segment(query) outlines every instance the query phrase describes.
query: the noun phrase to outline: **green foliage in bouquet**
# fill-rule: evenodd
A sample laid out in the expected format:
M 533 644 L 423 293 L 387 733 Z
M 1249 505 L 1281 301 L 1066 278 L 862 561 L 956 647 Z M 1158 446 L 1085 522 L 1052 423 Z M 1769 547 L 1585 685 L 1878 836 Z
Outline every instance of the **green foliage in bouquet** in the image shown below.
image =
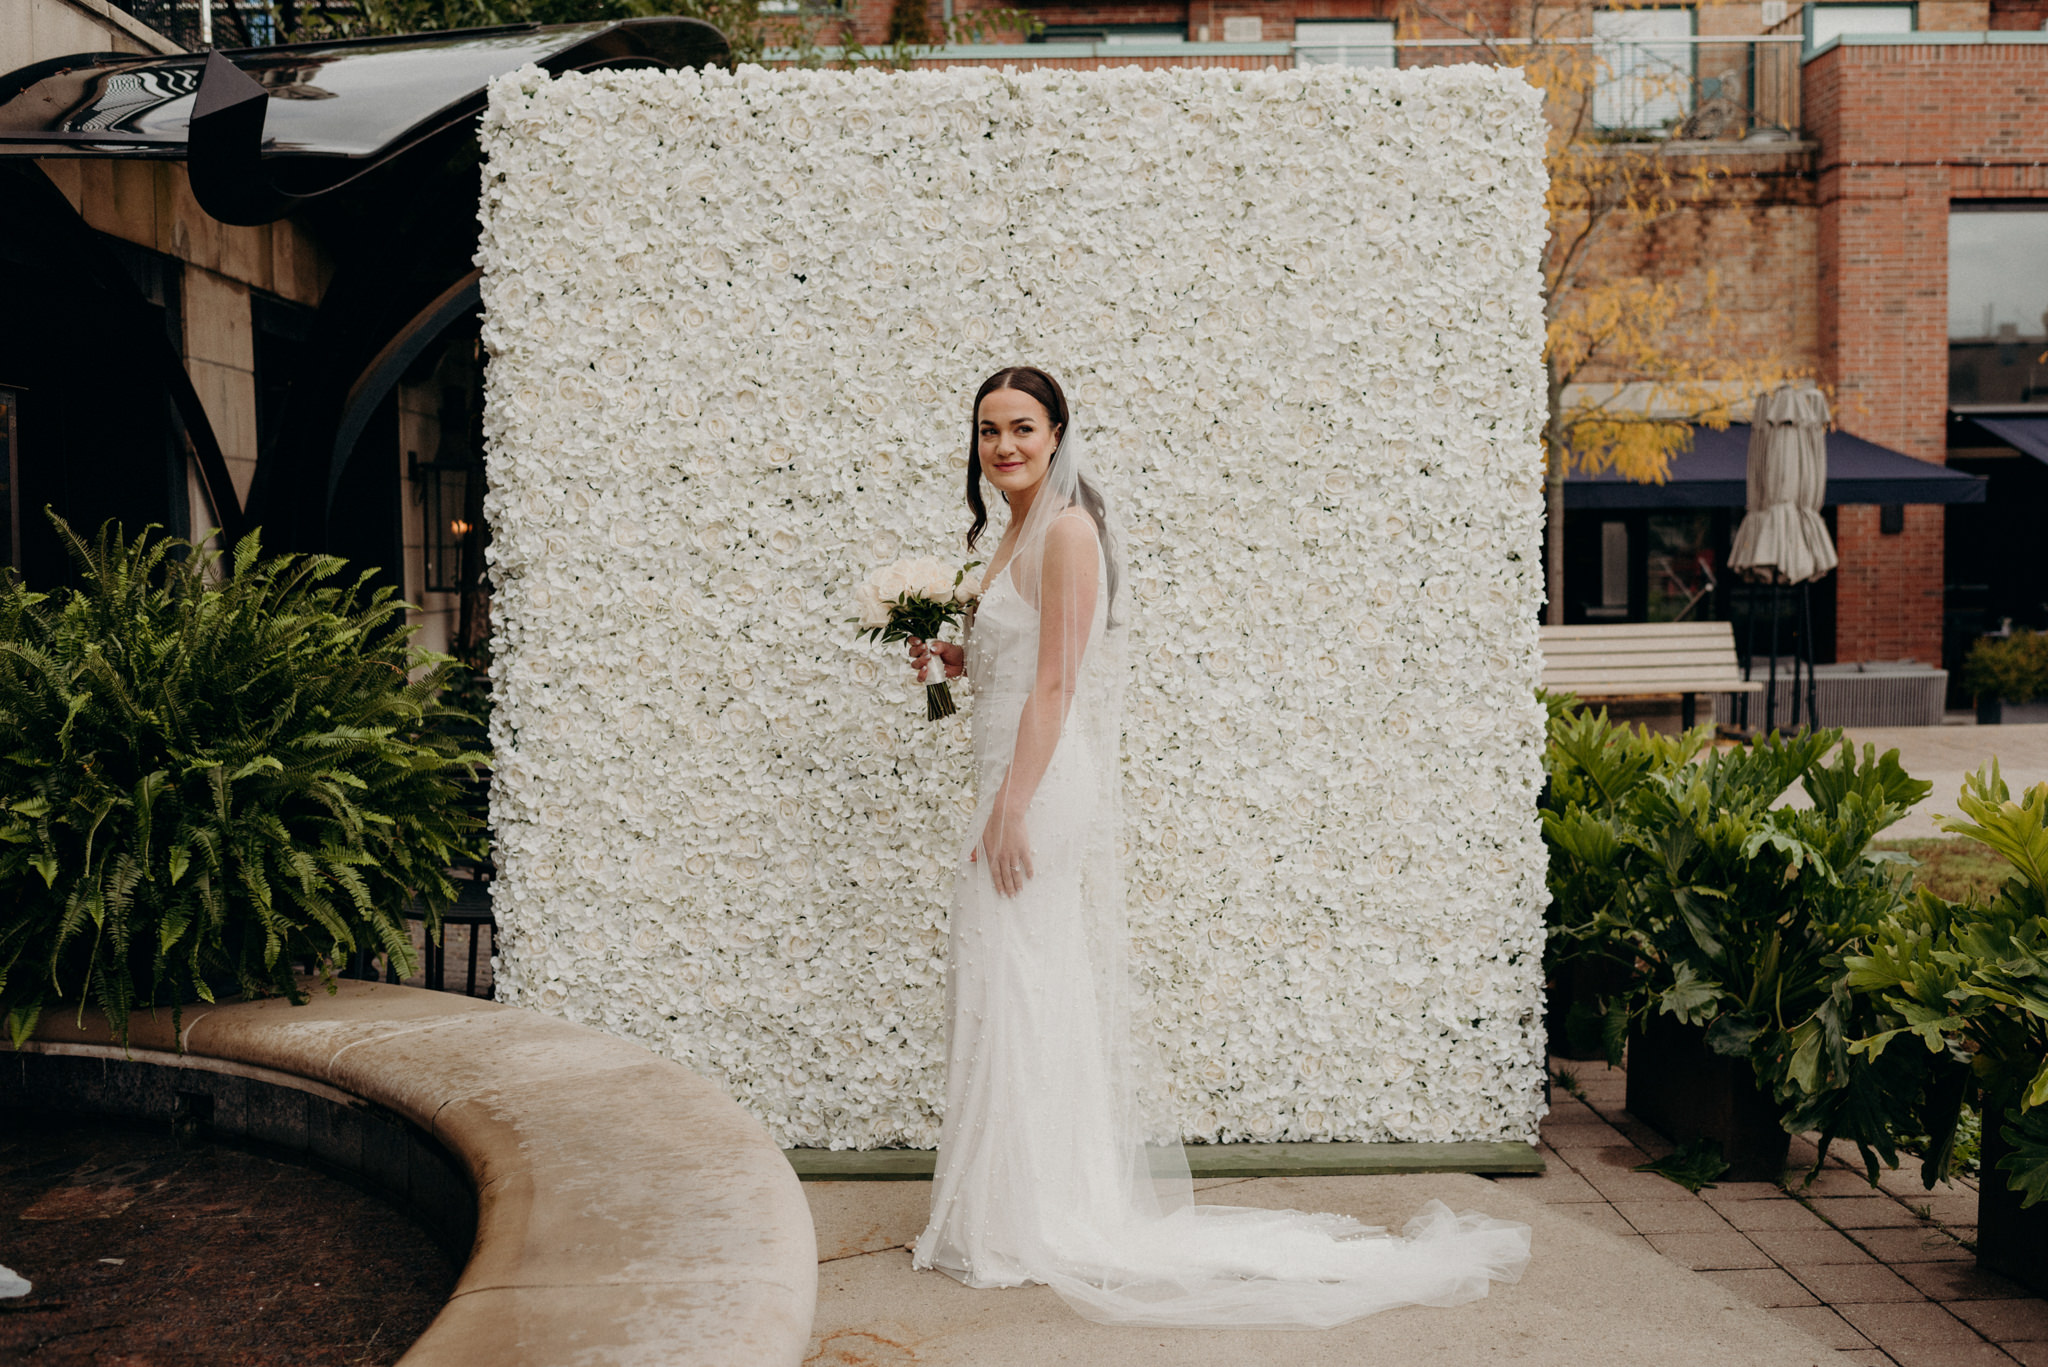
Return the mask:
M 1890 855 L 1870 850 L 1871 841 L 1930 789 L 1904 773 L 1893 750 L 1880 757 L 1867 745 L 1860 756 L 1837 730 L 1761 738 L 1733 749 L 1711 750 L 1705 727 L 1674 738 L 1611 724 L 1605 714 L 1564 714 L 1552 722 L 1542 820 L 1550 855 L 1552 963 L 1595 955 L 1617 970 L 1617 983 L 1602 1000 L 1584 1005 L 1615 1064 L 1631 1029 L 1658 1012 L 1703 1029 L 1707 1046 L 1725 1057 L 1747 1059 L 1793 1134 L 1811 1130 L 1856 1143 L 1874 1177 L 1877 1155 L 1895 1166 L 1898 1138 L 1920 1123 L 1926 1064 L 1852 1054 L 1848 1045 L 1873 1022 L 1867 1000 L 1847 989 L 1840 956 L 1861 944 L 1903 899 Z M 1775 806 L 1796 782 L 1813 803 L 1805 809 Z
M 335 557 L 263 557 L 253 533 L 226 558 L 147 531 L 129 542 L 110 524 L 90 546 L 54 517 L 80 567 L 81 586 L 47 596 L 10 583 L 0 595 L 0 1014 L 17 1046 L 50 1005 L 99 1003 L 124 1043 L 134 1007 L 214 1000 L 221 992 L 281 993 L 301 1002 L 292 963 L 302 956 L 333 963 L 360 949 L 384 950 L 403 973 L 416 966 L 403 911 L 416 893 L 426 901 L 431 934 L 454 891 L 443 871 L 452 860 L 481 852 L 481 823 L 459 809 L 459 785 L 482 755 L 466 752 L 445 728 L 462 717 L 440 700 L 453 662 L 410 646 L 400 601 L 341 579 L 345 563 Z
M 2020 628 L 2004 639 L 1989 637 L 1976 640 L 1965 658 L 1964 684 L 1973 696 L 2024 703 L 2048 696 L 2048 635 Z
M 2038 784 L 2014 801 L 1995 763 L 1966 778 L 1957 802 L 1969 820 L 1943 818 L 1942 828 L 1981 842 L 2010 864 L 2010 876 L 1990 901 L 1949 901 L 1924 889 L 1880 924 L 1865 953 L 1846 958 L 1849 985 L 1879 1005 L 1881 1027 L 1852 1043 L 1852 1049 L 1871 1058 L 1891 1057 L 1885 1047 L 1901 1035 L 1917 1036 L 1929 1056 L 1965 1069 L 1982 1095 L 1984 1120 L 2013 1148 L 1999 1163 L 2027 1207 L 2048 1196 L 2048 783 Z M 1952 1086 L 1933 1096 L 1923 1177 L 1929 1186 L 1947 1176 L 1967 1089 Z

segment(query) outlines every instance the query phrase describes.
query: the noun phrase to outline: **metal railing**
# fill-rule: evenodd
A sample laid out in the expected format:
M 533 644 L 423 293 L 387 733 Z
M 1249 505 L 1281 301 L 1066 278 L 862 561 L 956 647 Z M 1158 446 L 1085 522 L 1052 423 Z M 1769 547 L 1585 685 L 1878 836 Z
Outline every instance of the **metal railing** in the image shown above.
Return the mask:
M 1760 129 L 1795 136 L 1800 128 L 1800 69 L 1804 38 L 1796 33 L 1638 37 L 1500 38 L 1400 38 L 1340 44 L 1305 40 L 1292 44 L 1295 64 L 1404 68 L 1490 60 L 1531 61 L 1539 54 L 1531 49 L 1557 49 L 1590 66 L 1583 79 L 1590 88 L 1593 125 L 1606 135 L 1714 139 L 1736 138 Z

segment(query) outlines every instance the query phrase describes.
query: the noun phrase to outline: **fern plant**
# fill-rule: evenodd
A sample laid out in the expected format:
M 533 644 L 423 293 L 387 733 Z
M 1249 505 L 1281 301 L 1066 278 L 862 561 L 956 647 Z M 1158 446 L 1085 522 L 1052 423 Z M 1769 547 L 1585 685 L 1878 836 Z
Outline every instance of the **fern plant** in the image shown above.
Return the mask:
M 294 961 L 340 962 L 359 950 L 384 951 L 402 973 L 417 966 L 403 911 L 416 894 L 426 903 L 429 935 L 454 891 L 445 866 L 480 852 L 483 824 L 460 807 L 460 785 L 484 756 L 466 751 L 448 730 L 463 714 L 442 701 L 453 661 L 411 646 L 402 603 L 331 557 L 264 556 L 253 532 L 225 557 L 146 530 L 131 541 L 110 523 L 90 545 L 53 516 L 80 569 L 79 587 L 42 595 L 13 582 L 0 591 L 0 1012 L 17 1047 L 52 1005 L 101 1005 L 124 1044 L 134 1008 L 214 1000 L 221 992 L 277 993 L 302 1002 Z

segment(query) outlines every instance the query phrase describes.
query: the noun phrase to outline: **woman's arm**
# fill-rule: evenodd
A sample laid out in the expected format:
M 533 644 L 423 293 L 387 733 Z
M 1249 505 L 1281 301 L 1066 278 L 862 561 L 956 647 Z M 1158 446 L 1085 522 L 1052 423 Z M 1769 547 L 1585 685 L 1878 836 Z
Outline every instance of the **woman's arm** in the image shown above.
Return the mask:
M 982 851 L 990 860 L 990 873 L 998 891 L 1013 896 L 1032 873 L 1024 814 L 1053 757 L 1071 704 L 1096 609 L 1098 540 L 1091 518 L 1062 515 L 1047 530 L 1039 583 L 1040 638 L 1035 683 L 1023 706 L 1013 755 L 982 836 Z

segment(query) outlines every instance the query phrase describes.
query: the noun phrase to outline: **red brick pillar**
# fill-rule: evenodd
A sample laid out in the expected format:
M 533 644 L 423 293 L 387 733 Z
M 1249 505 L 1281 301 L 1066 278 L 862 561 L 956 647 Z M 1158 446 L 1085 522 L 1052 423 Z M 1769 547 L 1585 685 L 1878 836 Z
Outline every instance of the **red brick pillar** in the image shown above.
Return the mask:
M 1835 389 L 1835 417 L 1839 428 L 1936 464 L 1945 459 L 1948 170 L 1936 162 L 1945 131 L 1926 105 L 1929 62 L 1897 60 L 1920 49 L 1845 46 L 1809 63 L 1805 71 L 1806 123 L 1819 142 L 1819 336 L 1822 379 Z M 1900 532 L 1881 532 L 1879 508 L 1855 505 L 1838 508 L 1837 660 L 1913 659 L 1938 664 L 1942 641 L 1944 514 L 1939 506 L 1908 506 Z

